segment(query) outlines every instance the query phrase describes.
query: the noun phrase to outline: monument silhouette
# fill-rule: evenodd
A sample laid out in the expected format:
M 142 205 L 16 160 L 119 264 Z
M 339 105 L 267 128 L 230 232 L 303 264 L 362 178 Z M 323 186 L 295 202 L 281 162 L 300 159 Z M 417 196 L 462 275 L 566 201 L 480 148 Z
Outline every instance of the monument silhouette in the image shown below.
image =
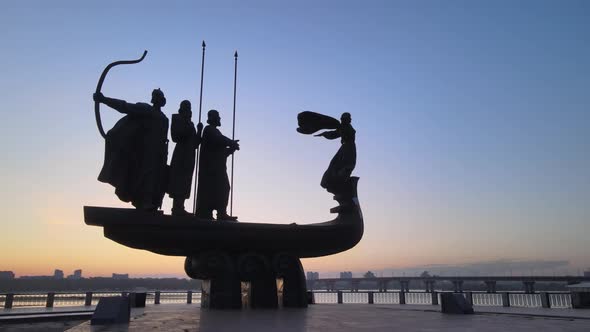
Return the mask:
M 196 151 L 199 147 L 201 143 L 201 135 L 203 128 L 203 124 L 199 123 L 196 131 L 192 120 L 192 111 L 190 101 L 186 100 L 181 102 L 178 114 L 172 115 L 171 134 L 173 142 L 176 143 L 170 165 L 170 175 L 167 192 L 173 201 L 172 215 L 187 215 L 190 213 L 185 210 L 184 201 L 190 197 L 193 171 L 195 167 L 195 163 Z
M 152 106 L 145 104 L 134 104 L 108 99 L 99 92 L 107 71 L 115 65 L 138 63 L 145 57 L 146 52 L 139 60 L 121 61 L 110 64 L 103 73 L 94 96 L 97 124 L 100 132 L 105 139 L 105 167 L 112 164 L 113 170 L 120 171 L 115 178 L 122 183 L 142 183 L 134 188 L 130 199 L 119 192 L 120 182 L 107 182 L 115 186 L 117 194 L 122 201 L 140 202 L 134 208 L 84 207 L 84 218 L 87 225 L 103 227 L 105 237 L 131 248 L 146 250 L 163 255 L 186 257 L 184 268 L 189 277 L 203 280 L 202 307 L 219 309 L 242 308 L 246 302 L 253 308 L 306 307 L 308 302 L 305 278 L 300 259 L 332 255 L 352 248 L 361 240 L 364 228 L 362 214 L 357 195 L 357 185 L 359 178 L 351 175 L 356 163 L 355 131 L 352 126 L 350 113 L 343 113 L 340 121 L 331 117 L 312 112 L 299 112 L 297 132 L 304 134 L 313 134 L 330 139 L 341 138 L 341 146 L 322 177 L 321 186 L 333 194 L 339 205 L 330 211 L 337 215 L 333 220 L 303 225 L 296 224 L 240 223 L 226 215 L 227 197 L 227 174 L 225 164 L 227 156 L 239 148 L 237 141 L 223 136 L 217 129 L 219 114 L 209 111 L 209 128 L 205 128 L 202 139 L 195 133 L 190 118 L 179 119 L 180 114 L 174 114 L 172 122 L 172 138 L 176 142 L 171 175 L 159 149 L 168 143 L 162 140 L 163 124 L 169 122 L 158 113 L 165 104 L 164 93 L 157 92 Z M 203 165 L 199 173 L 199 200 L 223 201 L 226 205 L 202 205 L 204 212 L 196 215 L 180 212 L 180 202 L 170 216 L 153 208 L 157 201 L 144 199 L 153 196 L 161 202 L 163 183 L 169 183 L 168 190 L 174 200 L 187 198 L 186 188 L 190 191 L 190 178 L 185 171 L 193 168 L 194 152 L 201 140 Z M 98 103 L 103 103 L 127 115 L 105 134 L 100 123 Z M 155 151 L 144 152 L 146 146 L 138 143 L 118 145 L 111 142 L 117 134 L 138 142 L 150 141 Z M 188 128 L 191 138 L 188 143 L 178 136 L 179 121 Z M 179 175 L 174 167 L 178 165 L 177 149 L 188 158 Z M 213 159 L 205 153 L 208 144 L 215 147 Z M 213 221 L 209 212 L 217 208 L 218 220 Z M 117 162 L 113 163 L 106 155 L 115 153 Z M 144 166 L 141 159 L 158 162 Z M 148 182 L 135 182 L 143 177 L 150 177 Z M 123 169 L 114 168 L 119 163 Z

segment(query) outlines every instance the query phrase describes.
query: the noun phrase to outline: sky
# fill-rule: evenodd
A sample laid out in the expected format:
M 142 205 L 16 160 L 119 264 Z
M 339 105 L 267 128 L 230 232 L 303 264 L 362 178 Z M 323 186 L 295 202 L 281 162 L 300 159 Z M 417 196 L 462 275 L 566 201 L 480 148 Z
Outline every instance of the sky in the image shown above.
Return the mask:
M 82 206 L 129 207 L 115 197 L 113 188 L 96 180 L 103 161 L 104 145 L 94 122 L 92 94 L 103 68 L 112 61 L 137 58 L 147 49 L 147 58 L 140 64 L 116 67 L 110 71 L 102 90 L 105 95 L 133 102 L 148 102 L 152 88 L 161 88 L 169 101 L 163 111 L 170 118 L 182 100 L 190 99 L 197 118 L 202 40 L 207 42 L 204 77 L 203 112 L 213 108 L 221 112 L 223 134 L 231 135 L 234 51 L 239 52 L 235 132 L 242 146 L 235 156 L 234 212 L 242 222 L 297 223 L 306 224 L 333 219 L 328 210 L 336 204 L 318 184 L 339 143 L 296 133 L 296 113 L 309 110 L 337 117 L 349 111 L 357 134 L 357 164 L 354 174 L 360 177 L 359 196 L 366 230 L 360 244 L 348 251 L 332 256 L 303 260 L 304 268 L 326 275 L 340 271 L 389 271 L 436 266 L 497 266 L 491 273 L 526 273 L 571 274 L 590 266 L 590 92 L 590 4 L 586 1 L 157 1 L 4 1 L 0 3 L 0 116 L 0 210 L 0 270 L 12 270 L 18 275 L 48 275 L 58 268 L 68 272 L 81 267 L 87 277 L 127 272 L 132 276 L 183 276 L 183 257 L 168 257 L 125 247 L 103 237 L 101 228 L 84 225 Z M 100 110 L 107 130 L 120 118 L 120 114 L 104 105 Z M 163 209 L 169 214 L 171 200 L 166 196 Z

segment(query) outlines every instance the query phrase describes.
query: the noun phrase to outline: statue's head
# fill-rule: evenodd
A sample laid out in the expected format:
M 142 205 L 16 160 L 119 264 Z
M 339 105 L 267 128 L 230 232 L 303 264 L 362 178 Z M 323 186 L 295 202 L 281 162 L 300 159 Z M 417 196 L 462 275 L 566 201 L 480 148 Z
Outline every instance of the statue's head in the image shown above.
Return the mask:
M 351 114 L 347 112 L 346 112 L 341 115 L 341 123 L 344 124 L 350 124 L 351 122 Z
M 185 117 L 187 117 L 189 120 L 192 116 L 191 103 L 187 100 L 183 100 L 180 104 L 179 110 L 178 113 Z
M 217 110 L 213 110 L 213 109 L 207 113 L 208 119 L 207 118 L 207 123 L 213 126 L 221 126 L 221 122 L 220 121 L 221 119 Z
M 166 102 L 166 99 L 163 92 L 158 88 L 159 89 L 154 89 L 152 92 L 152 97 L 151 102 L 154 106 L 158 107 L 162 107 L 165 106 Z

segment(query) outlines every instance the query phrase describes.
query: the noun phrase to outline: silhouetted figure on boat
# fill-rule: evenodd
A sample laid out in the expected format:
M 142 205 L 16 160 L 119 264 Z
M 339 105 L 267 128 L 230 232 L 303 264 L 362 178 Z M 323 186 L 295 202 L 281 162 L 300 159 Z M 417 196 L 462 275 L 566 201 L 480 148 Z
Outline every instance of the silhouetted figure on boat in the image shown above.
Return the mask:
M 93 97 L 95 102 L 102 103 L 120 112 L 125 114 L 106 135 L 105 142 L 105 155 L 103 167 L 99 175 L 98 180 L 112 185 L 116 188 L 115 193 L 123 202 L 131 202 L 136 208 L 151 211 L 157 210 L 161 205 L 167 182 L 167 147 L 168 119 L 160 109 L 167 103 L 163 92 L 159 88 L 152 91 L 151 105 L 144 103 L 131 104 L 123 100 L 105 97 L 102 93 L 95 93 Z
M 176 144 L 174 149 L 170 166 L 170 175 L 167 192 L 173 200 L 172 215 L 179 216 L 191 214 L 184 209 L 184 201 L 190 197 L 193 172 L 195 167 L 196 150 L 199 146 L 201 142 L 201 136 L 203 125 L 199 123 L 196 131 L 194 125 L 191 120 L 192 116 L 191 104 L 187 99 L 181 102 L 178 114 L 173 114 L 171 124 L 171 135 L 172 139 Z
M 297 131 L 304 134 L 312 134 L 320 130 L 327 129 L 334 129 L 330 131 L 326 131 L 313 136 L 320 136 L 332 140 L 332 139 L 341 138 L 341 146 L 331 161 L 321 180 L 321 186 L 331 193 L 336 194 L 340 193 L 343 189 L 343 187 L 348 185 L 351 174 L 355 167 L 356 161 L 355 129 L 351 126 L 351 117 L 350 113 L 343 113 L 340 122 L 334 118 L 317 113 L 311 112 L 303 112 L 298 115 L 299 127 Z
M 201 144 L 198 187 L 197 194 L 197 217 L 208 219 L 213 219 L 212 214 L 213 210 L 217 211 L 217 220 L 235 221 L 237 217 L 227 215 L 227 206 L 229 201 L 230 185 L 227 173 L 227 157 L 231 155 L 234 151 L 239 150 L 239 140 L 233 140 L 221 134 L 217 127 L 221 126 L 221 119 L 217 110 L 209 110 L 208 115 L 207 125 L 204 129 Z

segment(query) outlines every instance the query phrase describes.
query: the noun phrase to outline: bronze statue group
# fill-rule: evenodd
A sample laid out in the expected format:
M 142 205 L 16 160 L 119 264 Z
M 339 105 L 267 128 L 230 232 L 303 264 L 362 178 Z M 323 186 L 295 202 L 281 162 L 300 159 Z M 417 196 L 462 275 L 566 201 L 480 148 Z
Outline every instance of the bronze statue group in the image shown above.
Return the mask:
M 228 215 L 227 208 L 230 190 L 230 185 L 227 173 L 227 158 L 240 148 L 237 140 L 233 140 L 221 134 L 218 128 L 221 124 L 221 118 L 217 110 L 210 110 L 207 115 L 207 125 L 204 129 L 200 122 L 196 128 L 192 120 L 191 103 L 187 100 L 181 101 L 178 114 L 173 114 L 170 133 L 175 146 L 170 165 L 167 165 L 168 147 L 168 119 L 162 110 L 166 103 L 165 95 L 159 88 L 152 91 L 151 105 L 144 103 L 128 103 L 123 100 L 105 97 L 102 93 L 95 93 L 93 97 L 95 101 L 106 105 L 126 115 L 105 135 L 105 159 L 98 180 L 113 185 L 117 196 L 124 202 L 130 202 L 138 209 L 149 211 L 158 211 L 166 192 L 173 200 L 172 215 L 179 216 L 193 215 L 184 209 L 184 201 L 190 197 L 193 172 L 195 168 L 196 151 L 200 148 L 199 183 L 197 193 L 196 216 L 205 219 L 213 219 L 213 211 L 216 210 L 216 220 L 236 221 L 237 217 Z
M 158 88 L 152 91 L 151 103 L 128 103 L 123 100 L 105 97 L 100 91 L 106 76 L 110 69 L 118 65 L 139 63 L 146 57 L 146 50 L 139 59 L 116 61 L 108 65 L 101 74 L 93 97 L 95 104 L 95 116 L 99 132 L 105 140 L 104 164 L 97 179 L 101 182 L 108 183 L 115 187 L 115 192 L 120 200 L 132 203 L 138 210 L 157 211 L 162 205 L 163 198 L 166 192 L 173 199 L 172 216 L 187 216 L 194 215 L 199 218 L 212 220 L 216 210 L 216 220 L 237 221 L 237 217 L 229 215 L 227 211 L 231 188 L 227 173 L 227 158 L 232 155 L 232 185 L 233 181 L 233 153 L 240 149 L 238 140 L 231 139 L 221 134 L 218 128 L 221 124 L 221 118 L 217 110 L 210 110 L 207 115 L 207 126 L 203 128 L 201 114 L 205 52 L 206 44 L 202 42 L 203 53 L 201 64 L 201 85 L 198 117 L 200 121 L 196 127 L 192 121 L 191 103 L 187 100 L 181 101 L 177 115 L 173 113 L 170 134 L 175 146 L 170 165 L 167 164 L 168 154 L 168 136 L 169 120 L 161 110 L 166 104 L 165 94 Z M 356 163 L 355 131 L 351 124 L 351 113 L 343 113 L 340 121 L 322 114 L 306 111 L 298 114 L 298 133 L 313 134 L 321 130 L 328 130 L 315 135 L 329 139 L 341 138 L 341 147 L 331 161 L 321 180 L 321 186 L 334 195 L 336 200 L 340 200 L 343 192 L 351 192 L 347 188 L 351 186 L 351 175 Z M 125 115 L 106 134 L 102 126 L 99 109 L 101 102 Z M 194 206 L 194 214 L 187 212 L 184 206 L 185 200 L 190 197 L 193 173 L 196 164 L 198 172 L 195 182 L 196 200 Z M 235 121 L 237 67 L 238 51 L 234 55 L 234 131 Z
M 182 101 L 177 114 L 173 114 L 170 133 L 175 146 L 170 165 L 167 164 L 168 150 L 168 134 L 169 120 L 161 109 L 167 104 L 164 94 L 159 88 L 152 91 L 151 104 L 143 103 L 129 103 L 123 100 L 106 97 L 100 92 L 93 94 L 94 102 L 104 104 L 126 115 L 105 135 L 105 158 L 98 180 L 114 186 L 116 195 L 124 202 L 130 202 L 138 209 L 148 211 L 157 211 L 161 206 L 165 192 L 173 199 L 172 216 L 189 216 L 194 214 L 185 211 L 184 202 L 190 197 L 193 173 L 197 152 L 200 148 L 200 164 L 198 168 L 198 184 L 195 217 L 213 220 L 213 211 L 216 211 L 216 220 L 237 221 L 237 217 L 227 214 L 230 191 L 230 184 L 227 173 L 227 158 L 240 148 L 238 141 L 229 138 L 220 133 L 221 118 L 217 110 L 210 110 L 207 115 L 207 127 L 199 123 L 196 127 L 192 121 L 191 103 L 187 100 Z M 343 113 L 340 121 L 325 115 L 312 112 L 303 112 L 298 115 L 298 132 L 305 134 L 312 134 L 322 130 L 328 130 L 315 135 L 329 139 L 341 138 L 341 147 L 331 161 L 321 180 L 321 186 L 337 196 L 348 185 L 356 162 L 355 131 L 351 124 L 351 113 Z

